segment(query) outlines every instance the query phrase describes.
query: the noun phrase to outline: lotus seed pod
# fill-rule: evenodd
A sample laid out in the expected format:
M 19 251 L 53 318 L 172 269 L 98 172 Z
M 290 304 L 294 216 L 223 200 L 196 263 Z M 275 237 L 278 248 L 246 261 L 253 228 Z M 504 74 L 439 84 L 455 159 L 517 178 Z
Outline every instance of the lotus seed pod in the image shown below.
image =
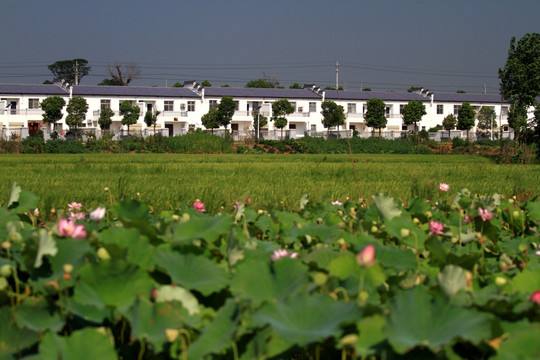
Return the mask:
M 165 332 L 167 338 L 170 343 L 174 342 L 178 337 L 180 333 L 180 331 L 176 329 L 166 329 Z
M 2 248 L 6 250 L 9 250 L 11 246 L 11 243 L 9 241 L 5 241 L 1 243 Z
M 352 346 L 356 344 L 358 340 L 358 335 L 356 334 L 348 334 L 341 339 L 341 344 L 345 346 Z
M 369 293 L 367 291 L 364 290 L 360 291 L 360 292 L 358 296 L 359 300 L 361 300 L 363 302 L 367 301 L 369 297 Z
M 111 258 L 109 253 L 108 252 L 105 248 L 102 247 L 98 249 L 97 252 L 98 257 L 103 260 L 107 260 Z
M 320 286 L 324 285 L 327 281 L 328 277 L 325 273 L 321 272 L 317 272 L 313 277 L 314 282 L 319 286 Z
M 378 229 L 374 224 L 371 228 L 371 232 L 374 233 L 375 233 L 379 230 Z
M 173 214 L 171 218 L 176 221 L 180 220 L 180 218 L 177 214 Z
M 402 228 L 400 232 L 402 237 L 407 237 L 411 235 L 411 233 L 409 229 L 403 228 Z
M 9 277 L 12 273 L 12 266 L 8 264 L 1 266 L 0 269 L 0 274 L 4 277 Z
M 64 264 L 63 267 L 64 272 L 67 273 L 71 273 L 73 270 L 73 265 L 69 264 Z
M 519 217 L 519 211 L 515 210 L 512 212 L 513 217 Z
M 495 284 L 499 287 L 500 287 L 504 286 L 507 282 L 507 281 L 504 277 L 498 276 L 495 279 Z

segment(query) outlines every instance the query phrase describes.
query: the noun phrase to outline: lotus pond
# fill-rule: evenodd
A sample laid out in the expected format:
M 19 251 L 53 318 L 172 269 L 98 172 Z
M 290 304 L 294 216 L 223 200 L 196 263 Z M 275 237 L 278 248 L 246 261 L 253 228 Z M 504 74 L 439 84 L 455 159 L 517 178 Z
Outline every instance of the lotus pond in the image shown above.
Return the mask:
M 540 357 L 540 270 L 539 242 L 540 202 L 496 195 L 476 196 L 464 189 L 449 193 L 446 184 L 437 185 L 437 201 L 414 197 L 405 204 L 387 195 L 377 194 L 368 201 L 313 201 L 303 195 L 294 210 L 260 210 L 245 202 L 237 202 L 232 210 L 209 215 L 202 201 L 182 203 L 173 209 L 155 213 L 142 200 L 128 198 L 98 207 L 72 202 L 56 209 L 55 214 L 39 214 L 38 197 L 14 184 L 5 207 L 0 208 L 0 359 L 213 359 L 536 359 Z

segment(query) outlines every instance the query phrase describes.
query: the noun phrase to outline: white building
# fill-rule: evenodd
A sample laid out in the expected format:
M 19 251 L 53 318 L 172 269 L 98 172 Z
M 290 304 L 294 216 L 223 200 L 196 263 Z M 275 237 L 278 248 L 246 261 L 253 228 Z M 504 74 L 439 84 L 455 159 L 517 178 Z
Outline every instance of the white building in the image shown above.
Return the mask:
M 350 91 L 321 90 L 312 85 L 307 85 L 302 89 L 207 87 L 203 88 L 196 83 L 188 82 L 182 87 L 129 87 L 80 85 L 66 88 L 58 84 L 0 84 L 0 126 L 3 138 L 8 138 L 14 134 L 33 136 L 37 130 L 46 129 L 42 120 L 41 101 L 50 96 L 61 96 L 68 104 L 70 97 L 80 96 L 86 99 L 89 107 L 83 127 L 87 129 L 99 129 L 98 122 L 100 111 L 108 106 L 114 113 L 110 130 L 118 133 L 128 128 L 122 125 L 119 110 L 120 103 L 126 100 L 140 107 L 141 111 L 137 124 L 130 126 L 130 131 L 150 134 L 153 130 L 146 127 L 144 117 L 146 111 L 160 111 L 156 127 L 165 136 L 180 135 L 197 128 L 202 128 L 201 117 L 218 104 L 223 96 L 231 96 L 238 105 L 231 122 L 231 130 L 239 137 L 254 136 L 252 111 L 260 106 L 267 117 L 271 102 L 281 99 L 288 99 L 296 110 L 288 117 L 287 136 L 298 137 L 327 132 L 322 124 L 321 105 L 324 100 L 331 100 L 343 106 L 347 115 L 345 129 L 356 130 L 360 136 L 369 136 L 372 130 L 367 126 L 363 117 L 368 99 L 379 98 L 385 102 L 388 122 L 385 130 L 385 137 L 399 137 L 402 131 L 411 130 L 412 126 L 404 126 L 401 114 L 402 107 L 412 100 L 421 100 L 425 105 L 427 113 L 418 124 L 419 129 L 427 130 L 441 124 L 445 116 L 452 114 L 457 115 L 457 108 L 467 101 L 477 110 L 484 106 L 492 107 L 497 117 L 497 123 L 507 128 L 508 103 L 502 102 L 500 95 L 478 94 L 407 92 Z M 64 117 L 54 126 L 57 132 L 67 131 L 65 118 L 67 114 L 64 107 Z M 269 122 L 266 134 L 272 133 L 273 123 Z

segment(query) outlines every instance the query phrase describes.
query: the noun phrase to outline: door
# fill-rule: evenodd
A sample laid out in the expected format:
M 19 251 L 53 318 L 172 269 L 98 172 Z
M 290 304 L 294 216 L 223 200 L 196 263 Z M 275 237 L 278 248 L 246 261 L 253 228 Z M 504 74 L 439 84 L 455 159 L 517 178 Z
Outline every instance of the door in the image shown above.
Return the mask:
M 169 135 L 167 136 L 172 137 L 174 136 L 173 124 L 165 124 L 165 128 L 168 129 L 168 133 Z
M 41 128 L 41 124 L 37 122 L 33 121 L 28 123 L 29 132 L 29 136 L 31 137 L 35 137 L 40 129 Z

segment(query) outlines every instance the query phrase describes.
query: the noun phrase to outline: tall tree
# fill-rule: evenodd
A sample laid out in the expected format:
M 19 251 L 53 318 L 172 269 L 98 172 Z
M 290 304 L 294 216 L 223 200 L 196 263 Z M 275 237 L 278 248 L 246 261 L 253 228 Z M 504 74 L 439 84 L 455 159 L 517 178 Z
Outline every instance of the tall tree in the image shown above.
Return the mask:
M 130 125 L 133 125 L 137 123 L 139 115 L 140 115 L 140 109 L 138 106 L 132 105 L 131 104 L 127 99 L 120 104 L 120 113 L 123 117 L 121 121 L 122 125 L 127 125 L 128 129 L 128 137 L 129 135 L 130 129 Z
M 467 139 L 469 136 L 469 130 L 473 128 L 475 124 L 475 120 L 476 114 L 473 107 L 467 102 L 465 102 L 459 107 L 458 111 L 457 130 L 466 130 L 467 134 Z
M 329 135 L 329 131 L 331 127 L 337 126 L 338 132 L 338 138 L 339 136 L 339 126 L 344 125 L 345 119 L 345 114 L 343 106 L 339 105 L 332 101 L 326 100 L 321 105 L 322 110 L 321 113 L 323 116 L 322 123 L 325 128 L 327 128 L 327 138 Z
M 223 126 L 224 126 L 226 130 L 228 125 L 231 121 L 236 109 L 236 104 L 232 97 L 227 96 L 223 96 L 218 106 L 217 110 L 219 122 Z
M 106 130 L 110 129 L 109 128 L 112 123 L 112 118 L 114 115 L 114 111 L 107 107 L 100 110 L 100 114 L 98 119 L 98 123 L 101 129 Z
M 366 105 L 367 109 L 365 115 L 364 113 L 364 118 L 366 122 L 367 126 L 375 129 L 379 129 L 379 137 L 381 134 L 382 128 L 386 127 L 387 121 L 385 114 L 386 109 L 386 105 L 382 99 L 378 98 L 373 98 L 368 100 Z
M 109 65 L 107 70 L 111 78 L 109 79 L 105 79 L 99 84 L 101 85 L 124 86 L 128 86 L 133 80 L 138 78 L 141 73 L 140 68 L 136 64 L 132 63 L 125 64 L 118 62 L 116 62 L 110 65 Z
M 457 123 L 457 119 L 456 118 L 453 114 L 448 114 L 443 120 L 443 124 L 442 122 L 443 129 L 448 131 L 448 134 L 450 138 L 450 131 L 455 129 Z
M 485 132 L 490 131 L 497 126 L 496 121 L 496 114 L 494 109 L 490 107 L 486 106 L 482 106 L 480 110 L 477 115 L 478 122 L 477 124 L 477 128 Z
M 44 112 L 43 117 L 43 122 L 49 124 L 54 124 L 63 117 L 62 109 L 65 105 L 65 100 L 58 96 L 53 96 L 45 99 L 40 104 L 41 108 Z
M 279 129 L 281 129 L 281 140 L 283 137 L 283 128 L 287 125 L 288 121 L 285 117 L 294 112 L 294 106 L 286 99 L 281 99 L 276 101 L 272 105 L 272 121 L 274 121 L 274 126 Z
M 78 58 L 77 59 L 56 61 L 56 62 L 48 66 L 48 68 L 54 76 L 54 80 L 63 80 L 72 85 L 78 85 L 83 77 L 85 77 L 90 72 L 91 68 L 88 64 L 88 62 L 86 59 Z
M 269 81 L 265 79 L 258 79 L 256 80 L 252 80 L 248 82 L 245 86 L 245 87 L 250 88 L 275 88 L 277 85 L 273 82 Z
M 214 128 L 218 128 L 221 124 L 219 119 L 218 110 L 215 108 L 211 108 L 208 112 L 201 117 L 201 121 L 203 126 L 208 129 L 211 129 L 212 134 L 213 134 L 213 130 Z
M 148 127 L 153 126 L 153 127 L 154 135 L 156 130 L 157 119 L 159 115 L 162 112 L 158 111 L 147 111 L 145 114 L 144 121 L 145 123 Z
M 77 129 L 82 126 L 83 122 L 86 118 L 86 114 L 88 110 L 88 104 L 84 98 L 79 96 L 74 96 L 76 97 L 71 98 L 68 104 L 66 109 L 68 114 L 66 117 L 66 124 L 72 129 Z
M 259 130 L 265 127 L 268 123 L 268 118 L 260 113 L 260 108 L 255 108 L 251 113 L 251 114 L 253 118 L 253 128 L 255 129 L 259 129 Z
M 412 100 L 407 104 L 403 106 L 402 112 L 403 122 L 407 125 L 414 124 L 414 132 L 417 133 L 417 122 L 421 121 L 423 116 L 427 114 L 425 107 L 422 101 L 418 100 Z
M 299 84 L 295 82 L 293 85 L 289 86 L 289 89 L 302 89 L 302 86 Z
M 201 82 L 201 86 L 204 87 L 210 87 L 213 85 L 207 80 L 205 80 Z

